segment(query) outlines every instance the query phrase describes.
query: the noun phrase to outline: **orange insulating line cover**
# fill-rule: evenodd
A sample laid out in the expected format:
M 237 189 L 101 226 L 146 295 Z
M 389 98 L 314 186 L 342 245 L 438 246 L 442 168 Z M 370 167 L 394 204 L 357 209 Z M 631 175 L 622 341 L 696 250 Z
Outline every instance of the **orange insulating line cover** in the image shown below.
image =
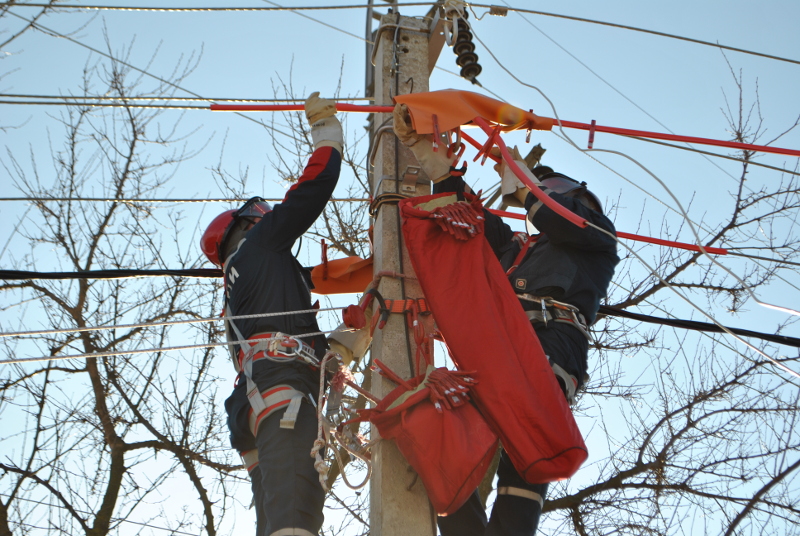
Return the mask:
M 324 277 L 325 268 L 322 264 L 314 267 L 311 274 L 314 286 L 313 293 L 320 294 L 361 293 L 373 280 L 373 258 L 364 259 L 354 256 L 327 261 L 327 277 Z
M 444 132 L 468 123 L 476 117 L 480 117 L 497 124 L 504 125 L 503 131 L 522 129 L 551 130 L 554 119 L 541 117 L 530 112 L 501 101 L 472 92 L 450 89 L 421 93 L 413 93 L 393 97 L 396 103 L 407 104 L 415 131 L 420 134 L 434 134 L 434 128 L 432 116 L 436 114 L 439 132 Z
M 618 231 L 616 234 L 618 238 L 622 238 L 637 241 L 649 243 L 693 251 L 701 251 L 700 247 L 696 244 L 692 244 L 662 239 Z M 514 219 L 525 220 L 527 216 L 524 214 L 492 209 L 486 209 L 490 212 L 501 217 L 506 217 Z M 722 255 L 728 254 L 728 250 L 724 248 L 720 248 L 703 246 L 703 250 L 708 253 Z

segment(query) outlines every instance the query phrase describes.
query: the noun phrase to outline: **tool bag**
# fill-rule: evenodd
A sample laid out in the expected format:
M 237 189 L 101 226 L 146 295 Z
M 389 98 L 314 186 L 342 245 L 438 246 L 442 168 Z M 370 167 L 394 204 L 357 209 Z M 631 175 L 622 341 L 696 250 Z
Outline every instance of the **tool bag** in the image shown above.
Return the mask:
M 359 411 L 359 418 L 348 422 L 369 420 L 377 429 L 383 439 L 394 440 L 399 450 L 416 472 L 424 485 L 431 503 L 439 515 L 450 515 L 460 508 L 478 486 L 486 472 L 498 447 L 498 438 L 475 407 L 468 400 L 467 389 L 453 388 L 454 383 L 471 386 L 473 382 L 466 374 L 429 367 L 425 373 L 408 380 L 402 380 L 376 359 L 382 374 L 400 385 L 392 391 L 373 408 Z M 449 388 L 454 390 L 444 395 Z
M 477 383 L 471 390 L 477 407 L 499 436 L 517 471 L 528 483 L 542 483 L 565 479 L 573 475 L 587 457 L 588 453 L 581 434 L 539 341 L 490 245 L 483 236 L 483 208 L 478 197 L 466 194 L 467 202 L 457 202 L 454 194 L 438 194 L 402 200 L 399 205 L 403 220 L 402 229 L 412 264 L 429 306 L 456 365 L 461 370 L 474 370 Z

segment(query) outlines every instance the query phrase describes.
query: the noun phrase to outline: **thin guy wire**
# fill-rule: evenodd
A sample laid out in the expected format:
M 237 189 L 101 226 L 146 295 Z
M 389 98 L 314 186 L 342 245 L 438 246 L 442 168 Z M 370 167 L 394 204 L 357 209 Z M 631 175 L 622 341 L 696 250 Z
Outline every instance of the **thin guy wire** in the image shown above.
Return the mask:
M 299 310 L 273 313 L 263 313 L 222 317 L 213 317 L 209 318 L 154 322 L 104 326 L 83 327 L 46 330 L 38 330 L 19 332 L 0 332 L 0 338 L 9 337 L 15 337 L 83 332 L 99 331 L 117 329 L 131 329 L 149 327 L 180 325 L 198 323 L 204 323 L 229 320 L 238 320 L 292 315 L 297 314 L 304 314 L 340 310 L 341 308 L 336 307 L 328 308 Z
M 30 23 L 31 27 L 53 37 L 64 39 L 105 57 L 113 61 L 126 66 L 149 77 L 201 99 L 204 99 L 201 95 L 180 86 L 174 83 L 124 61 L 120 60 L 109 54 L 101 51 L 70 37 L 48 28 L 32 20 L 7 10 L 8 14 Z M 273 131 L 281 134 L 292 139 L 293 136 L 278 129 L 239 112 L 235 112 L 235 114 Z

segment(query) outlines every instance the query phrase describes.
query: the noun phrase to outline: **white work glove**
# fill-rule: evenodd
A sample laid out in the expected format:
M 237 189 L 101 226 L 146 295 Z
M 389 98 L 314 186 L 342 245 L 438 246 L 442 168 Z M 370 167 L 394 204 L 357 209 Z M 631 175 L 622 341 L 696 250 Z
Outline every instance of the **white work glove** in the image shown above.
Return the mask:
M 432 143 L 433 137 L 429 135 L 420 135 L 413 128 L 411 117 L 405 104 L 397 104 L 393 111 L 394 131 L 400 141 L 410 149 L 416 158 L 425 174 L 435 183 L 445 179 L 449 176 L 452 162 L 446 155 L 447 151 L 446 146 L 440 143 L 440 150 L 434 153 Z
M 310 132 L 315 150 L 321 147 L 330 146 L 343 153 L 344 138 L 341 124 L 335 116 L 336 112 L 335 104 L 332 100 L 319 98 L 319 92 L 314 92 L 306 99 L 304 107 L 306 116 L 311 126 Z
M 508 206 L 524 208 L 524 203 L 528 193 L 529 189 L 508 166 L 504 159 L 493 167 L 501 177 L 501 186 L 502 202 Z M 515 146 L 510 152 L 513 159 L 527 177 L 537 186 L 541 185 L 540 181 L 535 176 L 528 168 L 526 163 Z M 498 147 L 491 149 L 491 154 L 498 156 L 502 155 Z

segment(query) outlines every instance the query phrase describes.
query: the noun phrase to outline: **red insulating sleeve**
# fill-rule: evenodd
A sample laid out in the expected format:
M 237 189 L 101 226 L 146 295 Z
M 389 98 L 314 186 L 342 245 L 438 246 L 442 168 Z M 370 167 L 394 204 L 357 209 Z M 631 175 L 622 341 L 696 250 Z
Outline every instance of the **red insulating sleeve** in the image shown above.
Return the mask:
M 699 245 L 667 240 L 622 232 L 616 232 L 617 237 L 632 240 L 660 245 L 693 251 L 700 251 Z M 504 211 L 492 209 L 486 209 L 490 212 L 499 216 L 522 220 L 526 218 L 525 214 Z M 704 246 L 703 248 L 707 253 L 720 255 L 724 255 L 728 254 L 728 250 L 723 248 L 710 247 Z
M 587 227 L 587 222 L 577 215 L 570 211 L 547 195 L 529 179 L 516 163 L 509 152 L 502 138 L 498 135 L 494 139 L 506 164 L 523 184 L 525 184 L 532 193 L 549 208 L 572 223 L 580 227 Z M 485 131 L 486 135 L 491 135 L 493 131 L 492 127 L 483 118 L 477 117 L 472 120 Z
M 609 133 L 619 135 L 641 137 L 707 145 L 719 146 L 724 147 L 762 152 L 781 154 L 793 156 L 800 156 L 800 150 L 742 143 L 738 142 L 719 140 L 662 133 L 647 131 L 627 129 L 562 120 L 560 123 L 562 127 Z M 554 127 L 559 124 L 559 120 L 554 120 Z

